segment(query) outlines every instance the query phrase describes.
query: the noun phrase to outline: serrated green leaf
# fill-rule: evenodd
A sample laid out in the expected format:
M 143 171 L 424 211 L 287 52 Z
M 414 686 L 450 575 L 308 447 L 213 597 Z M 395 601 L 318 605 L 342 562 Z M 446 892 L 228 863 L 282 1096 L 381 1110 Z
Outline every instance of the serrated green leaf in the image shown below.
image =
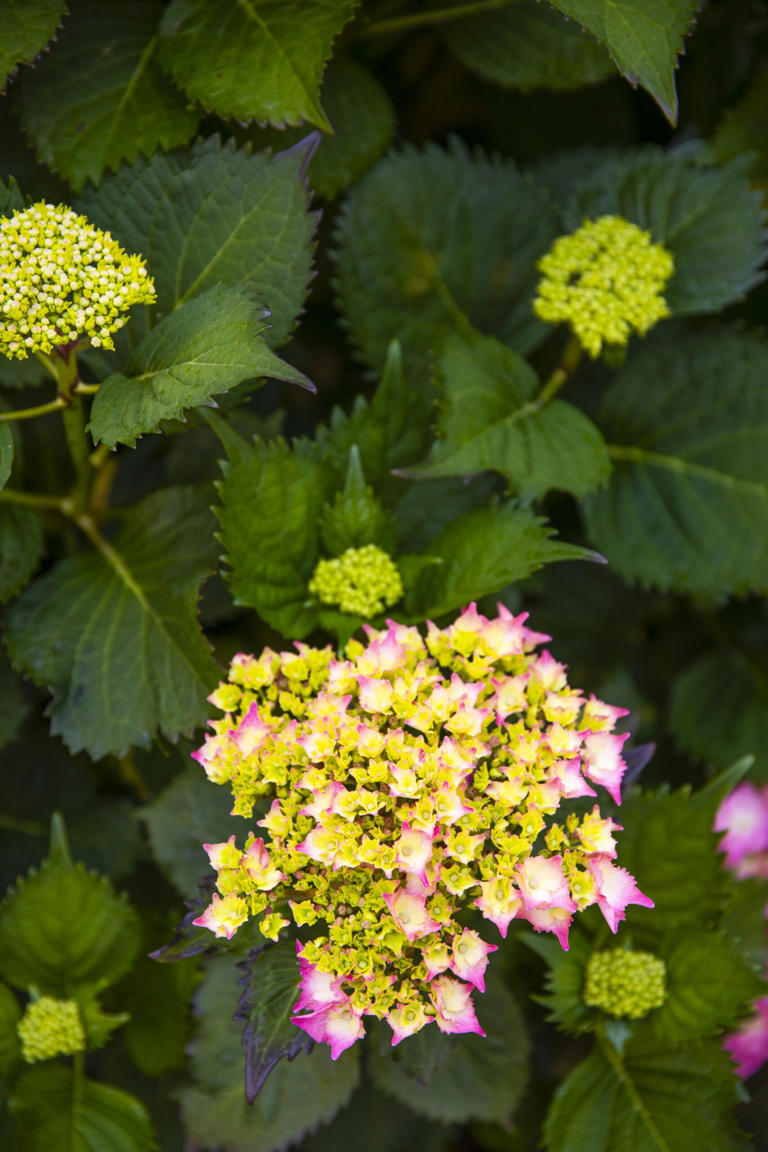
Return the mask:
M 574 406 L 558 398 L 543 405 L 535 398 L 540 384 L 530 364 L 510 348 L 491 337 L 453 333 L 447 340 L 437 364 L 444 395 L 437 428 L 437 441 L 425 463 L 403 471 L 405 475 L 420 477 L 467 475 L 490 469 L 503 474 L 518 492 L 535 499 L 551 489 L 565 490 L 580 498 L 606 480 L 611 468 L 603 438 L 592 422 Z
M 740 299 L 764 276 L 759 270 L 765 258 L 765 232 L 759 192 L 750 187 L 744 163 L 738 161 L 722 167 L 705 166 L 706 155 L 700 147 L 685 146 L 671 152 L 649 147 L 619 155 L 608 153 L 604 161 L 593 165 L 586 178 L 577 185 L 564 213 L 568 229 L 578 228 L 586 217 L 595 218 L 605 214 L 618 214 L 650 231 L 654 241 L 666 246 L 674 258 L 674 272 L 664 295 L 673 316 L 718 312 L 726 305 Z
M 578 928 L 574 926 L 569 935 L 569 949 L 567 953 L 551 936 L 526 933 L 521 941 L 544 960 L 548 966 L 544 981 L 544 993 L 536 998 L 548 1011 L 547 1019 L 567 1032 L 577 1033 L 587 1031 L 594 1025 L 595 1013 L 585 1005 L 583 997 L 586 967 L 592 951 L 592 944 Z
M 159 1077 L 184 1067 L 191 1022 L 190 1002 L 191 994 L 198 979 L 198 966 L 195 962 L 184 964 L 159 964 L 151 958 L 140 960 L 119 987 L 120 1003 L 124 1005 L 130 1017 L 121 1032 L 121 1039 L 133 1062 L 145 1076 Z
M 273 156 L 266 153 L 252 154 L 248 148 L 236 150 L 233 141 L 222 145 L 217 136 L 197 143 L 187 154 L 168 157 L 158 152 L 148 161 L 140 159 L 104 179 L 98 189 L 88 189 L 80 199 L 80 207 L 95 223 L 111 231 L 127 250 L 144 254 L 155 280 L 158 313 L 166 313 L 212 286 L 248 280 L 270 313 L 269 345 L 274 347 L 285 341 L 302 306 L 310 274 L 315 215 L 308 213 L 308 199 L 303 172 L 307 157 L 306 144 Z
M 479 330 L 492 333 L 524 354 L 540 343 L 547 331 L 531 311 L 536 262 L 553 240 L 556 229 L 554 209 L 540 189 L 510 161 L 499 162 L 471 153 L 455 139 L 447 151 L 432 145 L 421 151 L 409 147 L 387 156 L 352 190 L 341 215 L 337 231 L 337 288 L 352 338 L 367 363 L 379 370 L 391 338 L 398 337 L 415 381 L 429 372 L 428 351 L 440 345 L 463 314 Z
M 715 768 L 723 768 L 738 756 L 750 754 L 755 757 L 754 774 L 762 778 L 768 778 L 768 671 L 760 661 L 746 655 L 735 648 L 728 647 L 706 655 L 693 663 L 674 683 L 670 701 L 669 725 L 680 746 L 697 759 Z
M 733 1026 L 748 1012 L 750 1005 L 764 990 L 764 986 L 730 940 L 718 932 L 693 932 L 679 939 L 665 956 L 666 969 L 667 997 L 663 1005 L 648 1016 L 647 1026 L 662 1046 L 669 1047 L 689 1046 L 693 1041 L 721 1034 L 725 1029 Z
M 528 1040 L 517 1004 L 495 973 L 489 980 L 486 992 L 475 996 L 475 1006 L 478 1019 L 486 1034 L 485 1038 L 471 1034 L 441 1038 L 448 1051 L 444 1061 L 436 1066 L 427 1083 L 420 1083 L 406 1075 L 398 1058 L 399 1048 L 386 1050 L 382 1045 L 372 1047 L 368 1066 L 375 1085 L 395 1097 L 410 1108 L 442 1123 L 482 1120 L 505 1124 L 509 1122 L 525 1085 L 527 1074 Z M 404 1047 L 411 1042 L 407 1039 L 402 1042 Z
M 658 1047 L 642 1047 L 630 1041 L 621 1058 L 606 1038 L 603 1044 L 572 1070 L 555 1094 L 545 1125 L 545 1145 L 549 1152 L 691 1152 L 732 1152 L 745 1147 L 746 1139 L 737 1134 L 730 1114 L 736 1099 L 735 1080 L 729 1059 L 715 1041 L 707 1041 L 681 1053 Z
M 4 941 L 0 956 L 0 976 L 13 986 L 25 990 L 34 985 L 40 992 L 69 996 L 81 984 L 105 985 L 115 981 L 130 967 L 138 945 L 138 920 L 126 900 L 115 893 L 109 881 L 53 851 L 37 870 L 32 870 L 11 889 L 0 906 L 0 937 Z
M 263 335 L 268 326 L 264 314 L 245 287 L 233 285 L 212 287 L 166 316 L 142 341 L 123 372 L 109 375 L 94 398 L 88 429 L 96 440 L 114 447 L 118 442 L 133 445 L 143 433 L 158 431 L 162 419 L 182 419 L 185 408 L 211 403 L 214 395 L 222 393 L 244 381 L 266 376 L 308 386 L 307 377 L 280 359 L 265 343 Z
M 632 908 L 627 909 L 627 920 L 635 940 L 654 948 L 665 933 L 674 931 L 685 932 L 703 928 L 715 922 L 727 880 L 718 848 L 718 837 L 711 831 L 719 799 L 715 793 L 705 803 L 685 788 L 671 793 L 631 795 L 622 806 L 621 863 L 635 878 L 640 889 L 654 901 L 654 909 Z
M 22 723 L 30 710 L 30 703 L 17 676 L 14 672 L 4 649 L 0 648 L 0 750 L 15 741 Z M 6 777 L 6 787 L 10 783 Z
M 200 583 L 213 565 L 216 548 L 206 489 L 178 488 L 156 491 L 126 515 L 109 553 L 85 552 L 59 562 L 16 601 L 7 616 L 7 646 L 16 667 L 51 690 L 52 733 L 61 735 L 72 752 L 85 748 L 95 760 L 108 753 L 121 754 L 132 744 L 147 745 L 158 728 L 171 740 L 192 729 L 205 718 L 205 698 L 217 678 L 207 645 L 199 630 L 194 612 Z
M 335 39 L 351 17 L 359 0 L 248 0 L 225 11 L 205 0 L 171 0 L 161 23 L 161 60 L 179 85 L 192 97 L 209 110 L 244 121 L 253 120 L 281 125 L 307 121 L 328 129 L 328 122 L 319 99 L 320 82 Z
M 29 63 L 40 53 L 55 34 L 67 7 L 67 0 L 0 0 L 0 27 L 2 31 L 0 42 L 0 91 L 4 86 L 6 81 L 19 64 Z
M 21 1060 L 21 1047 L 17 1032 L 17 1025 L 22 1017 L 22 1011 L 16 996 L 7 986 L 0 984 L 0 1079 L 5 1079 L 12 1073 Z
M 107 169 L 116 169 L 121 161 L 133 161 L 139 153 L 149 156 L 158 148 L 168 149 L 183 145 L 194 132 L 199 116 L 163 73 L 156 61 L 157 26 L 164 9 L 160 0 L 112 0 L 106 5 L 97 0 L 77 0 L 51 52 L 39 62 L 33 74 L 27 77 L 22 91 L 21 110 L 23 128 L 34 142 L 38 159 L 64 176 L 77 191 L 90 179 L 96 184 Z
M 29 508 L 9 503 L 0 503 L 0 602 L 5 602 L 21 590 L 31 578 L 39 563 L 44 551 L 44 538 L 39 515 Z
M 502 86 L 526 91 L 541 88 L 567 90 L 594 83 L 615 74 L 614 67 L 604 47 L 556 12 L 533 0 L 516 0 L 511 10 L 479 12 L 465 18 L 452 20 L 438 26 L 441 38 L 464 65 L 485 78 Z
M 16 211 L 24 208 L 24 199 L 20 191 L 19 186 L 15 178 L 11 176 L 6 183 L 0 180 L 0 216 L 7 216 Z
M 150 1152 L 157 1147 L 150 1119 L 143 1105 L 134 1097 L 118 1089 L 86 1079 L 81 1082 L 75 1082 L 75 1072 L 70 1068 L 49 1064 L 27 1070 L 13 1088 L 9 1104 L 16 1126 L 17 1152 L 142 1152 Z
M 720 163 L 725 163 L 747 153 L 750 173 L 753 181 L 764 184 L 768 178 L 768 71 L 762 71 L 755 79 L 742 100 L 734 107 L 727 111 L 716 132 L 711 144 L 712 156 Z
M 633 85 L 640 84 L 656 101 L 670 122 L 676 124 L 678 107 L 674 76 L 678 57 L 683 51 L 683 40 L 691 27 L 699 4 L 698 0 L 616 0 L 550 0 L 565 16 L 575 19 L 605 44 L 619 69 Z
M 425 555 L 437 557 L 443 562 L 424 569 L 405 602 L 406 611 L 412 617 L 420 619 L 442 615 L 483 596 L 499 591 L 508 584 L 525 578 L 544 564 L 556 561 L 588 558 L 591 554 L 582 548 L 552 540 L 552 528 L 542 519 L 509 503 L 484 507 L 468 513 L 453 522 L 425 546 Z
M 311 1135 L 302 1146 L 305 1152 L 337 1152 L 341 1149 L 358 1149 L 364 1144 L 366 1152 L 391 1152 L 398 1149 L 408 1152 L 417 1149 L 421 1152 L 447 1152 L 454 1147 L 451 1129 L 433 1123 L 404 1107 L 393 1107 L 392 1098 L 378 1091 L 364 1081 L 349 1103 L 328 1126 Z
M 231 798 L 225 789 L 214 786 L 198 766 L 194 765 L 179 773 L 155 799 L 141 810 L 141 818 L 146 826 L 150 844 L 155 858 L 182 896 L 187 897 L 194 893 L 196 886 L 211 875 L 209 860 L 202 846 L 204 842 L 223 842 L 233 833 L 240 835 L 243 830 L 242 818 L 230 816 Z
M 258 1097 L 268 1077 L 283 1059 L 293 1060 L 300 1052 L 310 1052 L 313 1043 L 308 1035 L 290 1021 L 299 995 L 300 972 L 294 942 L 286 941 L 279 945 L 258 950 L 241 964 L 246 974 L 240 982 L 244 989 L 235 1018 L 244 1022 L 242 1042 L 245 1048 L 246 1097 L 250 1105 Z
M 91 986 L 84 986 L 76 989 L 74 993 L 85 1034 L 87 1050 L 91 1051 L 99 1049 L 108 1043 L 116 1029 L 120 1028 L 131 1018 L 127 1012 L 113 1013 L 105 1012 L 99 1003 L 97 987 Z
M 615 466 L 608 486 L 587 498 L 584 507 L 590 540 L 625 578 L 664 589 L 718 596 L 768 588 L 768 454 L 763 450 L 768 429 L 768 396 L 764 384 L 768 368 L 768 344 L 755 336 L 726 331 L 673 335 L 650 342 L 635 354 L 615 378 L 604 399 L 599 419 Z
M 336 488 L 333 472 L 319 460 L 314 443 L 296 440 L 290 447 L 281 439 L 265 443 L 257 437 L 251 446 L 243 442 L 243 450 L 224 467 L 224 478 L 218 485 L 220 502 L 216 510 L 221 526 L 220 540 L 224 547 L 228 581 L 237 603 L 256 608 L 262 618 L 286 635 L 301 637 L 317 625 L 316 610 L 308 604 L 307 585 L 318 557 L 319 519 L 324 504 Z
M 181 1091 L 182 1109 L 189 1138 L 205 1145 L 224 1145 L 233 1152 L 275 1152 L 299 1140 L 305 1133 L 330 1120 L 348 1100 L 359 1079 L 359 1056 L 355 1048 L 343 1053 L 337 1061 L 332 1061 L 327 1046 L 317 1045 L 310 1054 L 302 1053 L 292 1061 L 282 1060 L 269 1077 L 252 1107 L 246 1103 L 244 1092 L 244 1052 L 241 1042 L 241 1026 L 231 1020 L 237 1001 L 239 971 L 231 958 L 220 957 L 208 963 L 206 977 L 196 996 L 196 1010 L 199 1022 L 198 1037 L 192 1047 L 192 1064 L 197 1083 Z
M 374 492 L 365 482 L 357 446 L 353 446 L 350 452 L 345 485 L 324 508 L 320 522 L 321 538 L 331 556 L 339 556 L 349 548 L 358 548 L 368 544 L 375 544 L 389 552 L 394 549 L 394 521 Z
M 0 424 L 0 490 L 4 487 L 10 477 L 14 455 L 14 441 L 12 432 L 9 423 L 5 422 Z

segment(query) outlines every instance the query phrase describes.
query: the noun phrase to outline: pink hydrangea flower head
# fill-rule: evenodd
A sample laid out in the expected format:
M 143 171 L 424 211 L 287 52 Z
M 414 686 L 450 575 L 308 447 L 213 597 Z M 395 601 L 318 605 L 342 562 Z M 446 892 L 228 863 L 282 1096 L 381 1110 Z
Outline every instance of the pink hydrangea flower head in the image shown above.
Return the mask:
M 740 870 L 747 859 L 768 851 L 768 788 L 760 790 L 751 782 L 743 782 L 724 798 L 719 807 L 715 818 L 714 831 L 725 833 L 720 842 L 720 848 L 726 854 L 725 863 L 730 868 Z
M 634 879 L 625 869 L 613 865 L 609 857 L 597 854 L 589 858 L 588 866 L 597 886 L 597 902 L 610 929 L 615 933 L 619 923 L 625 919 L 625 909 L 630 904 L 635 904 L 649 908 L 654 908 L 654 902 L 640 891 Z
M 326 1043 L 331 1047 L 331 1057 L 334 1061 L 348 1048 L 365 1035 L 365 1029 L 359 1013 L 355 1012 L 348 1000 L 342 1003 L 335 1003 L 318 1011 L 304 1015 L 295 1015 L 291 1017 L 292 1022 L 307 1033 L 315 1042 Z
M 736 1072 L 739 1077 L 746 1079 L 758 1071 L 768 1060 L 768 996 L 755 1001 L 753 1014 L 744 1021 L 736 1031 L 728 1035 L 723 1042 L 724 1049 L 729 1052 L 736 1065 Z
M 471 984 L 481 992 L 485 991 L 484 973 L 488 963 L 488 954 L 497 950 L 497 946 L 485 943 L 476 931 L 465 928 L 462 933 L 454 938 L 451 951 L 451 971 L 457 976 Z
M 584 772 L 589 779 L 607 790 L 616 804 L 621 805 L 620 788 L 626 765 L 621 755 L 621 747 L 630 734 L 613 734 L 603 731 L 589 733 L 584 740 Z
M 471 997 L 471 987 L 444 973 L 432 982 L 431 990 L 432 1000 L 435 1008 L 437 1025 L 442 1032 L 450 1034 L 474 1032 L 482 1036 L 486 1036 L 477 1019 Z

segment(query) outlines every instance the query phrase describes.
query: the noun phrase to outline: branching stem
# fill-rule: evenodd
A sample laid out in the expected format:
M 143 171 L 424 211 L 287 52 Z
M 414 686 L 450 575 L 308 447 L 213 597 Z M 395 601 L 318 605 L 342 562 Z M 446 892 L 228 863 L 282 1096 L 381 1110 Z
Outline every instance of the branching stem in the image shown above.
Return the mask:
M 18 409 L 5 412 L 0 412 L 0 421 L 14 421 L 34 418 L 66 407 L 66 402 L 60 395 L 56 399 L 47 403 L 25 409 Z

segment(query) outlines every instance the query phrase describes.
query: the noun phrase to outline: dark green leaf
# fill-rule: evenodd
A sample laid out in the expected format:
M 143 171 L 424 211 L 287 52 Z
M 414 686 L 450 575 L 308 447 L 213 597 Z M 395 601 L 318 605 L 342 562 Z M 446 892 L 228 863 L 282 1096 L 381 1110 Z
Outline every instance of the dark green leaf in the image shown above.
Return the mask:
M 753 335 L 722 331 L 672 336 L 650 342 L 628 361 L 607 392 L 600 417 L 615 467 L 608 486 L 586 499 L 585 510 L 590 539 L 625 578 L 661 588 L 719 596 L 768 588 L 768 454 L 763 450 L 768 429 L 768 345 Z
M 0 984 L 0 1079 L 4 1080 L 12 1073 L 20 1061 L 21 1057 L 21 1049 L 17 1031 L 17 1025 L 22 1016 L 21 1008 L 17 999 L 13 992 L 4 985 Z
M 509 503 L 477 509 L 455 520 L 426 546 L 424 554 L 439 558 L 443 563 L 423 569 L 406 602 L 406 610 L 411 616 L 422 619 L 447 613 L 487 594 L 498 592 L 508 584 L 525 578 L 544 564 L 560 560 L 585 559 L 592 555 L 587 550 L 551 539 L 552 530 L 544 520 Z
M 205 717 L 205 697 L 215 682 L 215 669 L 194 614 L 200 582 L 212 566 L 215 554 L 212 519 L 205 490 L 180 488 L 160 490 L 129 511 L 109 552 L 84 553 L 61 561 L 14 603 L 7 620 L 7 643 L 15 666 L 52 691 L 52 732 L 61 735 L 72 752 L 85 748 L 95 760 L 108 753 L 121 754 L 132 744 L 147 745 L 157 728 L 171 740 L 198 725 Z
M 256 608 L 265 620 L 286 635 L 301 637 L 316 626 L 316 612 L 308 603 L 307 585 L 317 560 L 321 509 L 335 488 L 332 470 L 321 463 L 313 443 L 298 440 L 290 447 L 281 439 L 265 443 L 257 437 L 251 446 L 243 442 L 243 448 L 224 468 L 224 478 L 218 485 L 220 504 L 216 509 L 222 528 L 220 537 L 229 569 L 228 580 L 237 603 Z
M 350 453 L 345 485 L 324 508 L 320 524 L 322 540 L 331 556 L 339 556 L 348 548 L 358 548 L 368 544 L 376 544 L 390 553 L 394 546 L 394 523 L 371 488 L 366 484 L 357 447 L 353 446 Z
M 142 252 L 156 281 L 158 312 L 166 313 L 212 286 L 249 280 L 271 314 L 268 343 L 274 347 L 285 341 L 302 306 L 310 274 L 314 215 L 307 212 L 308 199 L 304 181 L 307 147 L 304 143 L 289 151 L 272 156 L 267 153 L 252 154 L 248 148 L 236 150 L 233 141 L 222 145 L 217 136 L 197 143 L 186 155 L 167 157 L 158 152 L 148 162 L 142 159 L 105 178 L 97 190 L 86 190 L 79 203 L 82 209 L 97 225 L 109 229 L 129 251 Z
M 94 400 L 88 429 L 95 439 L 114 447 L 117 442 L 133 445 L 141 434 L 157 431 L 163 419 L 182 419 L 185 408 L 211 403 L 214 395 L 224 392 L 243 381 L 267 376 L 311 387 L 304 375 L 284 362 L 264 343 L 265 315 L 245 286 L 213 286 L 164 318 L 141 342 L 124 371 L 110 376 L 103 383 Z
M 359 1079 L 359 1056 L 354 1047 L 332 1062 L 327 1045 L 318 1045 L 308 1054 L 303 1052 L 292 1061 L 282 1060 L 270 1075 L 254 1104 L 250 1107 L 244 1098 L 244 1052 L 241 1042 L 241 1026 L 231 1019 L 237 1000 L 238 971 L 232 959 L 222 957 L 208 963 L 206 977 L 195 998 L 200 1030 L 192 1049 L 192 1064 L 197 1084 L 182 1091 L 182 1107 L 189 1138 L 204 1145 L 222 1145 L 232 1152 L 275 1152 L 299 1140 L 304 1134 L 329 1121 L 348 1100 Z
M 416 1152 L 446 1152 L 453 1147 L 451 1130 L 431 1122 L 424 1117 L 418 1116 L 408 1108 L 394 1106 L 391 1097 L 377 1091 L 365 1081 L 354 1095 L 351 1101 L 327 1127 L 312 1135 L 302 1146 L 305 1152 L 339 1152 L 343 1149 L 357 1150 L 364 1146 L 366 1152 Z
M 512 10 L 490 11 L 447 22 L 439 28 L 441 37 L 464 65 L 485 78 L 506 87 L 524 90 L 543 88 L 558 90 L 578 88 L 616 73 L 605 48 L 573 23 L 565 20 L 557 13 L 533 0 L 517 0 Z
M 708 1041 L 681 1053 L 658 1047 L 641 1047 L 630 1041 L 621 1058 L 608 1039 L 570 1073 L 557 1090 L 544 1127 L 547 1152 L 691 1152 L 735 1152 L 747 1142 L 736 1134 L 731 1117 L 735 1096 L 735 1080 L 729 1059 L 716 1041 Z
M 420 1083 L 406 1074 L 399 1058 L 399 1047 L 388 1051 L 379 1045 L 371 1049 L 369 1068 L 376 1085 L 414 1110 L 442 1123 L 463 1122 L 474 1119 L 508 1124 L 524 1087 L 527 1075 L 528 1042 L 521 1015 L 516 1003 L 499 978 L 494 976 L 489 979 L 486 992 L 475 996 L 476 1014 L 487 1036 L 465 1035 L 441 1038 L 448 1050 L 444 1061 L 436 1066 L 427 1083 Z M 405 1039 L 401 1045 L 406 1046 L 412 1041 Z
M 728 111 L 718 128 L 711 146 L 714 158 L 721 164 L 747 153 L 750 174 L 755 182 L 764 183 L 768 178 L 768 71 L 763 71 L 755 79 L 744 98 L 733 108 Z
M 55 34 L 67 7 L 67 0 L 0 0 L 0 27 L 2 31 L 0 42 L 0 91 L 4 86 L 5 82 L 19 64 L 30 62 L 40 53 Z
M 244 988 L 235 1019 L 244 1021 L 243 1042 L 246 1052 L 246 1097 L 250 1105 L 260 1093 L 268 1077 L 282 1059 L 292 1060 L 301 1052 L 309 1052 L 313 1045 L 308 1035 L 290 1021 L 299 993 L 299 965 L 293 940 L 278 945 L 257 950 L 241 965 L 247 974 L 240 982 Z
M 669 724 L 681 747 L 697 759 L 712 767 L 723 768 L 735 758 L 750 754 L 755 757 L 755 775 L 768 779 L 768 672 L 759 661 L 748 657 L 737 649 L 728 647 L 704 656 L 692 664 L 674 683 L 670 703 Z
M 5 602 L 17 593 L 31 578 L 41 559 L 44 549 L 44 539 L 39 515 L 30 509 L 19 505 L 0 502 L 0 601 Z
M 698 0 L 616 0 L 550 0 L 565 16 L 575 19 L 605 44 L 618 67 L 633 85 L 639 84 L 651 94 L 672 124 L 676 124 L 678 107 L 674 76 L 678 57 L 683 51 L 683 40 L 690 28 L 699 5 Z
M 84 986 L 76 989 L 74 994 L 85 1033 L 87 1049 L 91 1051 L 99 1049 L 108 1043 L 114 1031 L 122 1026 L 131 1018 L 127 1012 L 113 1013 L 105 1012 L 99 1002 L 96 986 Z
M 6 216 L 24 208 L 24 199 L 20 191 L 19 186 L 15 178 L 11 176 L 6 183 L 0 180 L 0 216 Z M 65 5 L 61 4 L 62 10 Z
M 517 491 L 535 499 L 551 489 L 566 490 L 581 498 L 607 478 L 611 468 L 603 438 L 592 422 L 571 404 L 558 399 L 541 406 L 534 396 L 540 387 L 533 369 L 521 356 L 492 337 L 452 334 L 447 340 L 438 363 L 443 389 L 443 400 L 437 429 L 438 439 L 428 459 L 421 466 L 404 470 L 406 476 L 427 477 L 470 474 L 492 469 L 504 475 Z
M 30 704 L 18 678 L 13 671 L 5 651 L 0 647 L 0 749 L 15 741 L 22 723 L 29 711 Z M 5 777 L 6 787 L 9 781 Z
M 114 982 L 130 968 L 138 943 L 138 924 L 136 916 L 124 898 L 116 895 L 108 880 L 71 862 L 60 817 L 53 817 L 50 855 L 37 870 L 32 870 L 11 889 L 0 906 L 0 937 L 4 941 L 0 956 L 0 976 L 12 985 L 25 990 L 33 986 L 46 993 L 68 995 L 79 985 L 89 983 L 100 986 Z
M 22 124 L 35 145 L 39 160 L 63 175 L 77 191 L 90 179 L 96 184 L 107 169 L 116 169 L 121 161 L 133 161 L 139 153 L 149 156 L 159 147 L 168 149 L 184 144 L 194 132 L 199 116 L 166 78 L 156 61 L 156 27 L 164 8 L 160 0 L 112 0 L 106 5 L 97 0 L 77 0 L 51 52 L 39 62 L 33 74 L 27 77 L 21 94 Z
M 359 0 L 250 0 L 224 11 L 204 0 L 171 0 L 161 23 L 161 59 L 179 85 L 193 98 L 220 115 L 281 125 L 307 121 L 328 129 L 328 121 L 319 100 L 319 85 L 335 39 L 352 15 Z
M 179 773 L 162 793 L 141 811 L 155 858 L 178 890 L 185 897 L 190 896 L 200 882 L 212 874 L 208 858 L 202 846 L 204 842 L 222 842 L 232 834 L 241 834 L 245 827 L 241 817 L 231 817 L 231 797 L 227 789 L 212 784 L 197 765 L 192 765 Z M 205 938 L 210 945 L 211 933 L 205 929 Z
M 519 172 L 511 161 L 498 162 L 471 153 L 455 139 L 447 152 L 433 145 L 422 151 L 409 147 L 385 157 L 352 191 L 341 216 L 337 234 L 337 286 L 352 337 L 367 363 L 380 370 L 390 340 L 396 336 L 402 343 L 408 366 L 413 362 L 415 380 L 428 372 L 427 351 L 439 345 L 464 314 L 478 329 L 491 333 L 525 353 L 540 343 L 546 331 L 530 310 L 538 260 L 555 236 L 555 212 L 532 178 Z
M 585 1005 L 583 996 L 586 966 L 592 951 L 592 944 L 578 928 L 574 927 L 569 934 L 569 951 L 564 951 L 558 942 L 550 936 L 527 932 L 521 940 L 547 963 L 547 969 L 544 982 L 544 994 L 536 998 L 548 1011 L 548 1020 L 558 1025 L 563 1031 L 577 1033 L 589 1030 L 593 1025 L 596 1013 Z
M 0 423 L 0 490 L 4 487 L 10 477 L 14 454 L 14 440 L 9 422 Z
M 674 274 L 664 295 L 673 316 L 717 312 L 726 305 L 741 298 L 764 277 L 758 270 L 765 257 L 765 233 L 759 193 L 750 187 L 744 163 L 738 161 L 719 168 L 705 166 L 702 149 L 688 146 L 672 152 L 650 147 L 620 155 L 608 154 L 602 163 L 593 164 L 586 178 L 577 185 L 566 210 L 567 227 L 577 229 L 585 218 L 617 213 L 652 233 L 653 240 L 668 248 L 674 259 Z
M 73 1069 L 58 1065 L 47 1064 L 26 1071 L 14 1087 L 10 1100 L 10 1107 L 16 1123 L 17 1152 L 145 1152 L 150 1152 L 157 1147 L 149 1116 L 141 1103 L 134 1097 L 118 1089 L 86 1079 L 80 1084 L 75 1084 Z

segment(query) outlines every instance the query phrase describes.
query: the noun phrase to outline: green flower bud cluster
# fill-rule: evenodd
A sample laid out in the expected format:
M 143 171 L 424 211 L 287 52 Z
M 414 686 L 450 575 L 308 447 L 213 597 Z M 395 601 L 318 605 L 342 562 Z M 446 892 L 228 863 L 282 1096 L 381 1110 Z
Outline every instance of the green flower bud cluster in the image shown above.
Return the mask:
M 309 591 L 323 603 L 337 606 L 344 612 L 367 618 L 375 616 L 398 601 L 403 596 L 403 587 L 399 571 L 390 556 L 383 550 L 372 544 L 359 548 L 348 548 L 339 558 L 319 560 L 309 583 Z
M 533 308 L 538 318 L 551 323 L 568 323 L 589 355 L 596 359 L 604 345 L 619 347 L 627 344 L 632 330 L 643 336 L 660 320 L 670 314 L 662 292 L 674 269 L 672 254 L 662 245 L 652 243 L 650 233 L 618 216 L 604 216 L 596 221 L 587 221 L 572 234 L 558 238 L 536 265 L 542 274 Z
M 16 1027 L 21 1042 L 23 1059 L 29 1063 L 45 1060 L 61 1055 L 69 1055 L 85 1049 L 85 1036 L 77 1003 L 72 999 L 60 1000 L 45 995 L 29 1004 L 23 1017 Z
M 107 232 L 99 230 L 69 208 L 41 202 L 0 221 L 0 350 L 6 357 L 24 359 L 34 352 L 48 353 L 84 338 L 94 347 L 115 348 L 111 335 L 126 323 L 131 305 L 154 302 L 154 285 L 140 256 L 127 254 Z
M 595 952 L 591 957 L 587 966 L 583 1001 L 589 1006 L 599 1008 L 608 1015 L 633 1019 L 640 1019 L 663 1004 L 666 998 L 666 967 L 664 961 L 650 953 L 619 950 Z

